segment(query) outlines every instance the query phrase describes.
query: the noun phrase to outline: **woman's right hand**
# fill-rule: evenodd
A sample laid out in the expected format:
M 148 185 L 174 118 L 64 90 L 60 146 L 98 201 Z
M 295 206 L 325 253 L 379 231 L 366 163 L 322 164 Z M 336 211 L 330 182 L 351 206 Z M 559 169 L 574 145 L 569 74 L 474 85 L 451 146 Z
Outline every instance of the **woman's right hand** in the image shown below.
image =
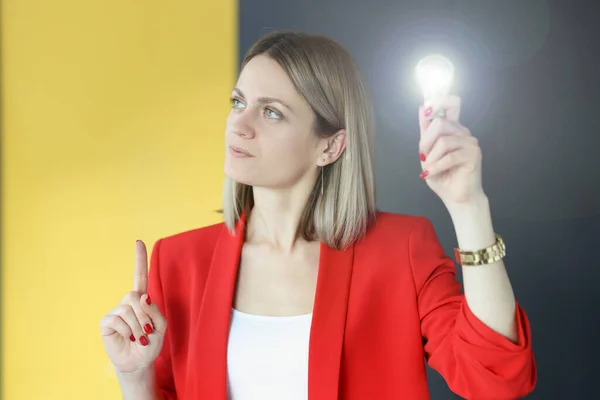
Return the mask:
M 142 371 L 151 366 L 161 350 L 167 325 L 166 321 L 156 305 L 152 303 L 147 293 L 148 269 L 148 260 L 146 246 L 142 241 L 136 241 L 136 262 L 133 291 L 127 293 L 119 305 L 101 319 L 100 329 L 106 351 L 117 373 L 127 374 Z

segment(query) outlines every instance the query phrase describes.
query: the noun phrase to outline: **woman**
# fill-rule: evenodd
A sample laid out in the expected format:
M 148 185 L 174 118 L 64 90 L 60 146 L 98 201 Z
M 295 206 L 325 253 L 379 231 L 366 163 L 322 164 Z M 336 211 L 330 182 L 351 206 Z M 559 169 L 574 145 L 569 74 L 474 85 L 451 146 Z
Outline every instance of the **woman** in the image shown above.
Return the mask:
M 350 55 L 337 44 L 323 37 L 290 33 L 273 33 L 261 39 L 248 52 L 232 97 L 232 109 L 227 121 L 224 201 L 224 223 L 165 238 L 155 243 L 148 279 L 146 247 L 138 241 L 134 290 L 102 320 L 101 327 L 105 348 L 116 369 L 125 399 L 429 399 L 424 359 L 443 376 L 454 393 L 469 399 L 506 399 L 524 396 L 534 388 L 536 374 L 527 316 L 517 304 L 503 263 L 504 243 L 493 231 L 488 201 L 481 185 L 481 155 L 477 141 L 459 121 L 460 100 L 452 96 L 437 97 L 429 107 L 419 109 L 421 176 L 444 203 L 452 217 L 458 240 L 457 261 L 463 265 L 464 296 L 460 291 L 453 260 L 446 257 L 427 218 L 376 212 L 372 160 L 372 115 L 362 79 Z M 446 117 L 431 118 L 443 109 Z

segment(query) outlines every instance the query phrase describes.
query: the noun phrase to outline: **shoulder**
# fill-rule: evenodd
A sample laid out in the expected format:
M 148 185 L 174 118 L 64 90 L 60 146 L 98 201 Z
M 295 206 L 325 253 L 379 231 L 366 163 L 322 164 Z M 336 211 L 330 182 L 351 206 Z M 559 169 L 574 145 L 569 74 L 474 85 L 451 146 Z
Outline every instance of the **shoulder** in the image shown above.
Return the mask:
M 423 216 L 412 215 L 383 212 L 378 212 L 374 221 L 367 232 L 367 236 L 372 236 L 391 235 L 395 237 L 405 237 L 408 239 L 412 232 L 422 230 L 429 230 L 433 229 L 433 225 L 429 219 Z
M 194 229 L 166 236 L 158 240 L 154 248 L 154 252 L 157 252 L 156 256 L 163 260 L 176 258 L 181 259 L 204 254 L 210 257 L 219 237 L 223 231 L 227 229 L 224 223 L 219 223 L 212 225 Z
M 382 212 L 378 212 L 375 218 L 361 244 L 374 251 L 379 249 L 388 251 L 392 249 L 401 253 L 403 249 L 410 252 L 418 251 L 419 252 L 434 248 L 437 252 L 439 245 L 439 241 L 432 222 L 426 217 L 422 216 Z
M 418 291 L 437 266 L 444 265 L 451 266 L 437 238 L 431 221 L 427 217 L 413 215 L 378 212 L 366 235 L 355 247 L 355 269 L 365 271 L 373 281 L 385 286 L 386 282 L 401 280 L 405 284 L 404 288 L 414 288 Z
M 369 259 L 379 265 L 393 264 L 394 268 L 390 269 L 390 274 L 396 273 L 397 265 L 409 267 L 416 289 L 420 290 L 428 279 L 433 274 L 435 269 L 448 272 L 455 273 L 454 262 L 445 253 L 441 245 L 432 223 L 427 217 L 379 212 L 373 224 L 359 247 L 369 255 Z M 400 268 L 400 270 L 406 271 L 406 268 Z
M 219 223 L 178 233 L 160 238 L 154 245 L 150 262 L 149 285 L 158 285 L 163 287 L 164 296 L 172 292 L 190 293 L 190 284 L 201 285 L 205 281 L 218 240 L 227 229 L 224 223 Z M 172 293 L 167 296 L 174 296 Z

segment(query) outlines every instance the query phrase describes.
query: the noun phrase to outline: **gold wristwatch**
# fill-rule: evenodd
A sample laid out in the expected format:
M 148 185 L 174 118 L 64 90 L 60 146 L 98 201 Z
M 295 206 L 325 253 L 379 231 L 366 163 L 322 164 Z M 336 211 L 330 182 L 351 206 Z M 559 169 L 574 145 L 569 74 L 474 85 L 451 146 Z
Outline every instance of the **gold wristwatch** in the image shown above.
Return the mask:
M 457 263 L 464 266 L 475 266 L 489 264 L 499 261 L 506 255 L 506 248 L 503 240 L 499 234 L 495 234 L 496 239 L 496 243 L 486 248 L 474 251 L 464 251 L 457 248 L 454 249 L 455 257 Z

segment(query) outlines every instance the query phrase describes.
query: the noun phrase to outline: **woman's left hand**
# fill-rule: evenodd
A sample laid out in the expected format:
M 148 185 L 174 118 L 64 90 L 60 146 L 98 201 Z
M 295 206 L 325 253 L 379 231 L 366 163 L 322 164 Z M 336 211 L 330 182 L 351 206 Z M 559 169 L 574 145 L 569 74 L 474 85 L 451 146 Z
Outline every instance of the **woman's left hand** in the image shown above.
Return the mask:
M 465 126 L 459 123 L 461 101 L 459 97 L 449 95 L 435 98 L 428 107 L 419 107 L 419 121 L 421 137 L 419 145 L 422 170 L 420 177 L 426 181 L 428 185 L 440 198 L 447 207 L 469 203 L 485 197 L 482 185 L 482 156 L 478 141 Z M 439 110 L 445 110 L 445 117 L 437 117 L 430 121 L 431 116 L 435 116 Z

